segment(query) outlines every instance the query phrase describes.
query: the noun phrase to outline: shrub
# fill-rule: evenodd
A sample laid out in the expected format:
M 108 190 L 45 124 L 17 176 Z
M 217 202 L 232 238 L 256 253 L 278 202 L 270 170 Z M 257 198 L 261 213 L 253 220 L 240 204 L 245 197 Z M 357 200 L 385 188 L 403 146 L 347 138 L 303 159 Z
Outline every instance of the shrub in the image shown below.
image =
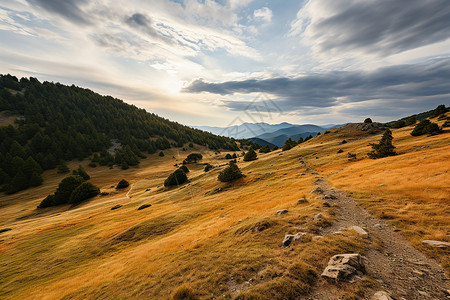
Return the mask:
M 399 120 L 397 121 L 392 124 L 392 128 L 401 128 L 406 126 L 406 122 L 403 120 Z
M 279 148 L 279 147 L 275 145 L 271 150 L 272 151 L 278 150 Z
M 90 162 L 88 165 L 88 166 L 93 168 L 97 167 L 97 164 L 94 162 Z
M 121 165 L 121 169 L 123 170 L 127 170 L 129 167 L 128 163 L 126 161 L 122 161 Z
M 79 203 L 87 199 L 94 197 L 100 193 L 100 189 L 92 184 L 88 182 L 84 182 L 75 189 L 72 193 L 70 197 L 68 202 L 71 203 Z
M 90 178 L 90 177 L 85 171 L 84 169 L 80 164 L 77 170 L 73 170 L 72 174 L 74 175 L 78 175 L 82 177 L 85 180 L 89 180 Z
M 250 147 L 250 148 L 244 156 L 243 160 L 246 161 L 250 161 L 255 160 L 257 159 L 257 155 L 255 151 L 254 151 L 252 147 Z
M 165 156 L 163 152 L 161 151 L 159 154 L 160 157 L 164 157 Z
M 68 202 L 73 191 L 85 181 L 81 176 L 77 175 L 72 175 L 63 179 L 60 183 L 55 193 L 46 197 L 46 198 L 42 200 L 38 207 L 38 208 L 42 208 L 64 204 Z
M 194 291 L 189 287 L 185 285 L 178 287 L 175 291 L 172 296 L 172 300 L 195 300 L 199 299 L 196 295 Z
M 171 186 L 180 185 L 186 182 L 187 181 L 187 177 L 185 172 L 180 168 L 176 170 L 171 174 L 169 176 L 165 181 L 163 185 L 167 187 Z
M 122 205 L 118 204 L 114 206 L 111 208 L 111 210 L 115 210 L 122 207 Z
M 337 153 L 340 154 L 338 153 L 343 153 L 343 150 L 341 149 L 339 149 Z
M 348 160 L 350 161 L 352 160 L 356 160 L 357 156 L 356 153 L 352 153 L 348 152 Z
M 237 157 L 236 153 L 233 153 L 232 158 L 234 159 L 238 158 Z
M 267 145 L 266 145 L 261 148 L 259 150 L 260 153 L 269 153 L 271 150 L 269 146 Z
M 412 136 L 419 136 L 425 134 L 435 135 L 441 133 L 442 131 L 436 123 L 433 123 L 426 119 L 421 121 L 415 126 L 415 127 L 411 133 Z
M 137 210 L 141 210 L 146 208 L 151 207 L 151 204 L 144 204 L 140 206 Z
M 225 159 L 232 159 L 232 156 L 228 153 L 227 155 L 226 153 Z
M 366 118 L 364 121 L 364 123 L 368 124 L 372 123 L 372 119 L 370 118 Z
M 208 172 L 210 170 L 214 168 L 211 164 L 208 163 L 205 167 L 204 170 L 204 172 Z
M 432 119 L 434 117 L 436 117 L 445 113 L 450 109 L 448 108 L 446 108 L 445 105 L 439 105 L 437 108 L 432 111 L 431 115 Z
M 60 174 L 68 173 L 70 170 L 67 165 L 66 162 L 62 161 L 61 161 L 59 165 L 57 167 L 57 173 Z
M 220 172 L 218 176 L 218 180 L 222 182 L 229 182 L 240 178 L 244 176 L 243 175 L 240 170 L 236 163 L 232 162 L 230 162 L 229 166 L 225 168 L 222 172 Z
M 286 151 L 289 150 L 297 145 L 297 142 L 294 141 L 290 138 L 286 140 L 282 148 L 282 151 Z M 312 139 L 312 136 L 311 137 Z
M 393 138 L 392 133 L 389 129 L 386 129 L 386 130 L 383 135 L 378 144 L 371 143 L 370 145 L 371 145 L 374 150 L 369 153 L 368 154 L 369 157 L 374 159 L 377 158 L 381 158 L 383 157 L 396 155 L 396 152 L 394 151 L 395 147 L 392 143 Z
M 193 143 L 189 143 L 188 147 L 189 146 L 191 148 L 195 147 L 194 146 Z
M 129 186 L 129 182 L 124 179 L 123 179 L 117 184 L 116 189 L 121 189 L 125 188 Z
M 343 140 L 342 139 L 341 144 L 344 144 L 349 143 L 345 140 Z
M 185 173 L 189 173 L 189 169 L 184 165 L 182 165 L 179 169 L 183 170 Z
M 203 156 L 199 153 L 192 153 L 187 156 L 187 158 L 182 162 L 185 163 L 195 163 L 203 158 Z

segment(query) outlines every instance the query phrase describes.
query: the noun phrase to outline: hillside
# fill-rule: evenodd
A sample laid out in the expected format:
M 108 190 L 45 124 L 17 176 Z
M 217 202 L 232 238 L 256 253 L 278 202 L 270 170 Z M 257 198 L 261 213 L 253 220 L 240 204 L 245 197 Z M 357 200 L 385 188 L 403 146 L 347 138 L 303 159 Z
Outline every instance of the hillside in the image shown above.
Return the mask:
M 218 136 L 173 122 L 109 96 L 102 96 L 92 91 L 74 86 L 66 86 L 58 83 L 40 82 L 35 78 L 17 78 L 10 75 L 0 75 L 0 116 L 4 116 L 0 120 L 0 186 L 10 194 L 31 186 L 40 185 L 42 181 L 41 174 L 43 170 L 53 169 L 63 161 L 75 159 L 82 160 L 96 153 L 98 157 L 92 162 L 109 166 L 118 165 L 124 169 L 138 164 L 139 160 L 150 154 L 173 147 L 186 148 L 195 144 L 214 149 L 239 150 L 233 139 Z M 106 152 L 113 144 L 117 150 L 110 153 Z
M 164 157 L 153 155 L 141 160 L 139 168 L 125 170 L 89 167 L 86 160 L 82 164 L 104 194 L 77 206 L 64 205 L 56 208 L 35 209 L 43 197 L 54 191 L 58 183 L 65 176 L 50 170 L 42 173 L 47 184 L 1 198 L 0 220 L 0 299 L 30 298 L 37 299 L 136 298 L 169 299 L 176 290 L 179 294 L 192 292 L 200 299 L 368 299 L 377 291 L 387 291 L 397 299 L 446 298 L 449 287 L 442 268 L 450 272 L 450 255 L 449 250 L 427 246 L 421 240 L 436 240 L 450 242 L 449 167 L 450 133 L 447 126 L 442 134 L 411 137 L 412 125 L 392 130 L 397 156 L 369 160 L 366 155 L 372 149 L 369 144 L 380 141 L 382 131 L 361 130 L 362 124 L 350 124 L 313 138 L 287 151 L 276 150 L 266 154 L 259 153 L 256 161 L 244 162 L 240 153 L 237 162 L 245 177 L 230 183 L 218 182 L 217 177 L 228 161 L 223 159 L 224 154 L 196 145 L 190 151 L 181 151 L 177 148 L 167 149 Z M 359 253 L 365 256 L 366 271 L 350 282 L 327 280 L 320 276 L 333 254 Z M 181 186 L 165 189 L 162 182 L 190 152 L 202 152 L 203 158 L 199 163 L 187 165 L 189 182 Z M 281 247 L 285 234 L 305 233 L 302 239 L 287 247 Z M 113 189 L 121 178 L 127 179 L 132 185 L 124 190 Z M 356 225 L 367 231 L 367 237 L 348 227 Z M 448 112 L 447 117 L 433 120 L 441 125 L 450 117 Z M 204 173 L 206 162 L 216 167 Z M 348 152 L 356 154 L 356 160 L 348 160 Z M 75 168 L 79 162 L 71 162 L 68 167 Z M 148 208 L 137 210 L 144 204 L 152 204 Z

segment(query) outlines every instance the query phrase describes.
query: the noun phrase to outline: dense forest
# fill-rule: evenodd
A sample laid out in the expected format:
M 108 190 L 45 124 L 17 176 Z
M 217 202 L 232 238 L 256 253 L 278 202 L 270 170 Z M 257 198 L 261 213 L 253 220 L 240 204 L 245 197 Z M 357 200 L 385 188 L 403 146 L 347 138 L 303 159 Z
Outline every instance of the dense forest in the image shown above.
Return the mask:
M 0 75 L 0 113 L 4 116 L 17 116 L 15 124 L 0 127 L 0 186 L 8 193 L 13 193 L 28 187 L 42 184 L 42 170 L 52 169 L 72 159 L 82 160 L 90 157 L 93 165 L 118 165 L 125 169 L 130 165 L 137 165 L 140 158 L 145 158 L 145 153 L 152 153 L 173 147 L 182 147 L 187 143 L 193 143 L 215 149 L 240 150 L 233 139 L 218 136 L 173 122 L 109 96 L 102 96 L 88 89 L 48 82 L 41 83 L 35 78 L 19 78 L 9 75 Z M 113 141 L 121 145 L 113 155 L 107 151 Z

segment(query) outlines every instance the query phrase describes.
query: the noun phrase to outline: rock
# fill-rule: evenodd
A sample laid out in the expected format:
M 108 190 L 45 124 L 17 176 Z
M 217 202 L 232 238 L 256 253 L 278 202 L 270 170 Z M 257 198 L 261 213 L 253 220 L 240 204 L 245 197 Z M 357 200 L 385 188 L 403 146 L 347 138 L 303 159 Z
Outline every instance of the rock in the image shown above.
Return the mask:
M 322 219 L 323 217 L 324 216 L 320 213 L 319 213 L 317 214 L 313 217 L 314 222 L 315 221 L 318 221 Z
M 323 195 L 323 199 L 328 200 L 333 200 L 337 199 L 337 197 L 333 195 L 329 194 L 328 194 L 324 196 Z
M 355 231 L 359 234 L 365 238 L 368 238 L 368 234 L 365 230 L 358 226 L 351 226 L 353 227 L 348 228 L 353 230 Z
M 321 275 L 321 276 L 326 277 L 332 279 L 341 280 L 345 280 L 358 273 L 359 272 L 364 272 L 365 269 L 360 254 L 354 253 L 350 254 L 339 254 L 332 257 L 329 261 L 327 266 Z
M 315 235 L 317 236 L 313 236 L 312 239 L 313 241 L 317 241 L 323 238 L 323 236 Z
M 294 242 L 298 242 L 302 240 L 306 235 L 307 234 L 303 232 L 299 232 L 294 235 L 289 234 L 285 235 L 284 240 L 283 238 L 282 245 L 283 247 L 287 247 L 291 245 Z
M 325 201 L 324 201 L 322 205 L 325 207 L 330 207 L 331 206 L 329 202 Z
M 423 291 L 418 291 L 418 292 L 421 296 L 429 298 L 430 296 L 427 292 Z
M 314 189 L 309 193 L 323 194 L 324 192 L 320 187 L 318 187 Z
M 442 249 L 449 248 L 450 248 L 450 243 L 442 241 L 430 240 L 423 240 L 422 243 L 433 247 L 440 248 L 444 248 Z
M 372 296 L 371 300 L 393 300 L 393 299 L 387 292 L 383 291 L 379 291 L 377 292 Z
M 307 203 L 309 202 L 305 199 L 307 198 L 301 198 L 297 200 L 297 204 L 302 204 Z
M 283 210 L 278 210 L 276 214 L 279 215 L 285 214 L 289 212 L 288 211 L 287 209 L 281 209 Z

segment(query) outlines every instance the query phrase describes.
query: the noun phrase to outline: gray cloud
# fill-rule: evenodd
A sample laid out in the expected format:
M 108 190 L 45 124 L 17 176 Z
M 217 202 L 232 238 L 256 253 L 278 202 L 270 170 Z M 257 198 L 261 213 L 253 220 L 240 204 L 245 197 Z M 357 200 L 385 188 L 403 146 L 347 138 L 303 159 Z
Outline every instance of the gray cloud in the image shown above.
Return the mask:
M 450 0 L 387 0 L 381 1 L 373 0 L 371 1 L 356 1 L 349 5 L 342 5 L 336 14 L 328 18 L 316 20 L 312 19 L 308 29 L 311 41 L 323 51 L 334 49 L 342 51 L 360 49 L 368 53 L 375 52 L 383 55 L 397 53 L 448 39 L 450 35 Z
M 158 39 L 167 43 L 172 43 L 174 42 L 167 37 L 162 35 L 161 35 L 153 28 L 152 24 L 152 20 L 148 17 L 140 13 L 134 13 L 134 14 L 130 16 L 125 19 L 125 23 L 131 27 L 136 29 L 154 38 Z
M 277 105 L 284 111 L 296 111 L 301 109 L 314 107 L 319 108 L 332 107 L 346 103 L 378 101 L 406 102 L 410 103 L 420 101 L 426 107 L 428 100 L 450 102 L 450 86 L 448 82 L 450 75 L 450 58 L 441 58 L 418 64 L 390 66 L 370 72 L 356 71 L 342 71 L 308 75 L 296 78 L 278 78 L 259 80 L 232 81 L 220 83 L 209 83 L 200 79 L 193 82 L 182 91 L 192 93 L 206 92 L 223 95 L 258 93 L 267 93 L 275 96 Z M 243 101 L 223 101 L 224 105 L 233 110 L 244 110 L 249 109 L 249 102 Z
M 30 4 L 38 6 L 52 13 L 55 13 L 65 18 L 74 23 L 79 24 L 92 24 L 88 17 L 85 13 L 79 6 L 88 2 L 88 0 L 27 0 Z

